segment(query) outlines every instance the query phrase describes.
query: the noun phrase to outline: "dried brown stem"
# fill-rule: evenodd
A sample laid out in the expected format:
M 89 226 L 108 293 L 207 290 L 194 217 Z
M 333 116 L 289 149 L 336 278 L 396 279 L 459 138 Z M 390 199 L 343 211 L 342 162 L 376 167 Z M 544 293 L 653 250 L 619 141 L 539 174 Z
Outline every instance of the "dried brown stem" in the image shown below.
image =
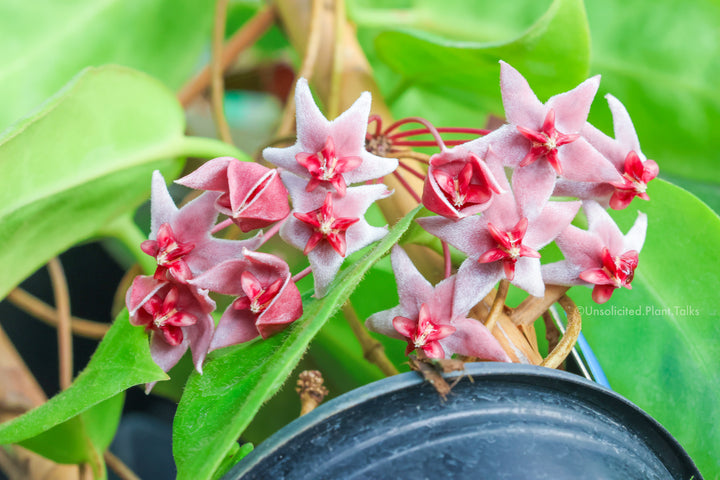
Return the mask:
M 58 314 L 56 310 L 41 300 L 22 289 L 17 288 L 10 292 L 6 299 L 16 306 L 30 315 L 54 327 L 58 327 Z M 109 329 L 109 325 L 76 317 L 71 317 L 71 328 L 73 333 L 80 336 L 93 339 L 101 339 Z
M 399 373 L 397 369 L 388 358 L 385 353 L 383 344 L 371 336 L 361 322 L 350 302 L 347 302 L 342 308 L 346 319 L 362 348 L 364 358 L 370 362 L 378 366 L 385 376 L 391 376 Z
M 324 380 L 320 371 L 314 370 L 300 372 L 296 389 L 301 401 L 301 409 L 300 416 L 305 415 L 317 407 L 324 399 L 329 392 L 323 384 Z
M 225 115 L 224 110 L 224 87 L 222 57 L 228 0 L 217 0 L 214 17 L 214 24 L 212 33 L 210 75 L 211 77 L 211 106 L 214 120 L 220 139 L 227 143 L 232 144 L 232 139 Z
M 66 278 L 61 264 L 58 258 L 53 258 L 48 263 L 48 269 L 53 290 L 55 303 L 57 308 L 57 314 L 58 322 L 57 329 L 58 345 L 59 367 L 59 381 L 60 387 L 63 391 L 68 388 L 72 382 L 73 372 L 73 360 L 72 337 L 71 322 L 70 299 Z
M 331 74 L 330 91 L 328 106 L 328 111 L 330 118 L 335 118 L 340 112 L 340 93 L 343 68 L 343 56 L 344 58 L 343 43 L 344 31 L 346 23 L 345 0 L 333 0 L 334 31 L 333 54 Z
M 486 328 L 492 333 L 498 318 L 503 311 L 509 288 L 509 282 L 504 279 L 500 281 L 491 309 L 486 319 L 485 324 Z
M 581 330 L 581 316 L 576 305 L 567 295 L 563 295 L 558 301 L 561 306 L 566 312 L 568 322 L 565 333 L 556 347 L 545 359 L 540 365 L 550 368 L 557 368 L 565 359 L 570 353 L 576 342 Z
M 542 316 L 546 329 L 546 333 L 545 337 L 548 342 L 548 351 L 554 350 L 557 346 L 559 342 L 560 337 L 560 333 L 549 311 L 545 311 Z
M 545 290 L 545 295 L 541 297 L 528 296 L 512 313 L 511 318 L 516 325 L 523 325 L 533 323 L 568 291 L 569 287 L 556 285 L 546 285 Z
M 320 27 L 322 20 L 322 0 L 312 0 L 311 13 L 309 24 L 309 34 L 307 46 L 300 68 L 297 75 L 298 78 L 306 78 L 309 82 L 314 72 L 319 50 L 322 30 Z M 288 96 L 282 118 L 277 133 L 277 137 L 288 137 L 295 129 L 295 102 L 294 98 L 295 90 L 293 86 Z
M 104 454 L 104 459 L 108 467 L 122 480 L 140 480 L 140 478 L 120 459 L 108 450 Z
M 260 10 L 249 20 L 226 42 L 222 52 L 220 63 L 222 67 L 223 72 L 227 70 L 237 57 L 246 49 L 254 44 L 272 25 L 275 19 L 275 12 L 272 6 L 266 6 Z M 211 79 L 210 66 L 208 65 L 202 69 L 199 73 L 183 86 L 178 94 L 178 98 L 183 107 L 187 106 L 210 85 Z

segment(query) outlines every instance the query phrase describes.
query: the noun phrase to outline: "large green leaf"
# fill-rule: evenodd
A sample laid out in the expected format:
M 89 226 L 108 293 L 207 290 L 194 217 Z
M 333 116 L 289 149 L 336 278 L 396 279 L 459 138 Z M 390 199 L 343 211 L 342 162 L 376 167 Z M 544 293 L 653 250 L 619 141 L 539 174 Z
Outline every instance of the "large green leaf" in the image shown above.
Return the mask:
M 616 291 L 609 302 L 600 306 L 590 300 L 590 289 L 576 287 L 569 292 L 580 306 L 583 316 L 583 331 L 598 357 L 614 389 L 639 405 L 664 425 L 683 445 L 707 478 L 714 478 L 720 471 L 720 410 L 720 310 L 717 299 L 720 283 L 717 273 L 720 268 L 717 251 L 720 240 L 720 218 L 688 192 L 657 179 L 649 185 L 650 202 L 634 201 L 628 209 L 612 214 L 625 232 L 635 219 L 637 210 L 647 213 L 649 221 L 647 239 L 640 255 L 640 260 L 631 290 Z
M 134 385 L 168 379 L 167 375 L 154 363 L 150 355 L 148 338 L 143 328 L 134 327 L 129 323 L 126 309 L 117 318 L 86 367 L 69 388 L 61 392 L 39 407 L 9 422 L 0 425 L 0 445 L 20 442 L 41 454 L 47 453 L 51 458 L 59 458 L 63 461 L 73 461 L 83 454 L 81 443 L 87 438 L 97 447 L 106 447 L 114 433 L 122 397 L 112 398 Z M 63 439 L 59 445 L 48 445 L 48 438 Z M 104 406 L 95 410 L 91 408 L 106 401 Z M 63 453 L 66 444 L 72 450 Z M 78 424 L 79 414 L 83 415 Z M 35 441 L 25 441 L 34 437 Z
M 420 32 L 387 31 L 377 37 L 375 46 L 379 57 L 398 73 L 411 85 L 418 85 L 488 111 L 498 113 L 502 112 L 498 84 L 500 59 L 507 61 L 526 76 L 538 95 L 542 98 L 573 87 L 586 78 L 589 67 L 589 32 L 582 0 L 555 0 L 548 9 L 530 28 L 517 38 L 510 40 L 503 38 L 492 43 L 464 42 L 452 41 Z M 440 10 L 446 8 L 442 2 L 435 2 L 435 9 Z
M 632 117 L 645 153 L 659 163 L 661 172 L 717 184 L 720 180 L 720 152 L 717 147 L 720 142 L 720 91 L 717 80 L 720 74 L 720 4 L 713 0 L 686 2 L 679 0 L 625 2 L 621 0 L 587 0 L 588 17 L 592 38 L 592 72 L 602 74 L 601 92 L 610 92 L 624 103 Z M 610 122 L 605 101 L 599 96 L 592 110 L 591 119 L 609 129 Z
M 20 0 L 7 0 L 0 3 L 0 106 L 0 130 L 22 117 L 65 84 L 84 67 L 110 63 L 121 64 L 149 73 L 173 88 L 177 88 L 190 76 L 197 65 L 199 55 L 208 41 L 213 10 L 213 3 L 191 0 L 36 0 L 31 2 Z
M 267 340 L 258 340 L 220 350 L 210 355 L 202 375 L 193 374 L 189 379 L 174 420 L 173 449 L 180 479 L 208 478 L 216 470 L 231 447 L 265 401 L 278 390 L 305 352 L 310 342 L 323 325 L 346 300 L 371 266 L 387 253 L 405 231 L 419 209 L 417 208 L 400 221 L 385 238 L 360 260 L 352 264 L 337 277 L 326 296 L 305 304 L 303 316 L 285 331 Z
M 122 67 L 103 67 L 84 71 L 34 115 L 18 123 L 0 138 L 0 214 L 0 261 L 4 267 L 0 279 L 0 298 L 49 259 L 73 245 L 94 235 L 145 200 L 149 194 L 151 173 L 155 168 L 176 173 L 181 164 L 177 158 L 194 153 L 211 155 L 240 154 L 236 149 L 220 142 L 184 136 L 184 114 L 173 94 L 158 81 L 142 73 Z

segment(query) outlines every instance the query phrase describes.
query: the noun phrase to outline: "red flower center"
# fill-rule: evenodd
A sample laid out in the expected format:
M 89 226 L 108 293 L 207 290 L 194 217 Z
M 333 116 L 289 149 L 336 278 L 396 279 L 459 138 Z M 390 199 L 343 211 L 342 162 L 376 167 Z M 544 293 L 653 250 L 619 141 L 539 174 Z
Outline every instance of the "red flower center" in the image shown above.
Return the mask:
M 528 222 L 527 218 L 523 218 L 509 231 L 503 231 L 488 222 L 487 227 L 491 236 L 498 246 L 489 250 L 481 255 L 478 259 L 478 263 L 489 263 L 502 260 L 506 278 L 513 281 L 516 261 L 521 257 L 540 258 L 540 254 L 532 248 L 522 244 L 523 239 L 527 230 Z
M 183 281 L 193 277 L 189 268 L 184 260 L 185 255 L 189 254 L 195 247 L 194 243 L 179 241 L 173 232 L 169 223 L 164 223 L 159 228 L 157 233 L 156 240 L 150 240 L 144 241 L 141 245 L 141 249 L 148 255 L 155 257 L 158 265 L 154 277 L 159 280 L 167 280 L 165 273 L 169 270 L 178 280 Z
M 634 250 L 626 252 L 619 256 L 612 256 L 606 246 L 602 252 L 602 259 L 603 267 L 585 270 L 578 276 L 583 280 L 589 283 L 595 284 L 592 296 L 594 301 L 598 303 L 603 303 L 609 299 L 615 289 L 622 287 L 631 289 L 631 283 L 634 277 L 634 272 L 638 264 L 638 252 Z
M 313 153 L 302 152 L 297 154 L 295 158 L 298 163 L 307 169 L 310 174 L 311 178 L 306 188 L 308 192 L 313 191 L 317 186 L 323 182 L 329 182 L 336 190 L 340 196 L 344 196 L 346 191 L 346 183 L 342 174 L 358 167 L 362 162 L 362 157 L 356 156 L 338 157 L 332 137 L 328 136 L 325 145 L 319 152 Z
M 559 162 L 558 155 L 558 148 L 576 140 L 581 136 L 578 134 L 564 134 L 558 131 L 555 127 L 555 114 L 553 109 L 549 109 L 540 131 L 534 130 L 519 126 L 516 127 L 520 133 L 532 143 L 531 149 L 519 165 L 526 166 L 545 156 L 548 161 L 556 171 L 558 175 L 562 175 L 562 168 Z
M 407 339 L 406 355 L 416 349 L 421 349 L 430 358 L 444 358 L 445 355 L 444 350 L 438 341 L 452 334 L 456 331 L 455 327 L 449 325 L 437 324 L 433 318 L 426 303 L 421 305 L 417 322 L 405 317 L 399 316 L 394 318 L 392 322 L 395 330 Z
M 473 160 L 480 161 L 475 155 L 471 153 L 471 158 L 462 168 L 459 173 L 453 174 L 449 172 L 441 166 L 433 169 L 433 176 L 435 180 L 447 199 L 451 202 L 456 209 L 461 209 L 471 205 L 486 203 L 490 198 L 494 189 L 482 171 L 474 167 Z
M 336 218 L 333 210 L 332 199 L 332 195 L 329 191 L 321 208 L 305 213 L 294 213 L 294 217 L 313 228 L 313 232 L 308 241 L 303 252 L 306 255 L 315 248 L 320 241 L 324 239 L 327 240 L 334 250 L 344 258 L 347 247 L 345 235 L 348 228 L 355 223 L 359 221 L 359 218 Z
M 178 306 L 179 292 L 177 288 L 173 287 L 168 292 L 164 299 L 157 294 L 152 297 L 143 305 L 142 310 L 144 313 L 139 316 L 140 321 L 145 324 L 147 330 L 153 330 L 162 334 L 162 337 L 169 345 L 176 346 L 182 343 L 184 337 L 181 327 L 193 325 L 197 322 L 197 317 L 184 311 L 179 310 Z
M 244 271 L 241 275 L 241 287 L 246 296 L 238 298 L 233 304 L 234 308 L 241 310 L 246 309 L 250 310 L 253 314 L 262 314 L 277 295 L 281 289 L 284 282 L 281 277 L 268 285 L 263 285 L 250 271 Z

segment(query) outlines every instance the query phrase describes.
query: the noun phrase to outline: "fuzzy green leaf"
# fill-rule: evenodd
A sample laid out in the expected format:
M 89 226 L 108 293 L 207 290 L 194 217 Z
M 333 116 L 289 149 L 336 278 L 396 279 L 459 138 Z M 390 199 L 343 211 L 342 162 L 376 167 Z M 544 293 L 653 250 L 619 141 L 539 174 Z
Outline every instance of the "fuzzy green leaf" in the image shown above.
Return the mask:
M 369 268 L 389 251 L 407 229 L 420 207 L 418 207 L 405 217 L 375 246 L 360 260 L 352 264 L 337 277 L 325 297 L 313 300 L 305 305 L 303 316 L 285 331 L 266 340 L 257 340 L 211 353 L 201 375 L 193 373 L 189 379 L 175 418 L 173 432 L 173 447 L 179 479 L 208 478 L 218 468 L 226 454 L 265 401 L 277 391 L 303 355 L 312 339 L 330 317 L 348 298 Z

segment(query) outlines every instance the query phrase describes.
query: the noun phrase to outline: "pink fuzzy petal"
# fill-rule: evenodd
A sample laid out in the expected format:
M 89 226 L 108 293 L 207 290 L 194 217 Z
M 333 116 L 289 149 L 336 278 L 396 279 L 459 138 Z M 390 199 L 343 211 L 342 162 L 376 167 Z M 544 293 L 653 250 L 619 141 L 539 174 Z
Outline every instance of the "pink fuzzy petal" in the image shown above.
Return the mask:
M 483 360 L 487 360 L 505 362 L 510 362 L 511 360 L 495 338 L 479 320 L 460 317 L 453 320 L 453 326 L 457 328 L 454 334 L 439 341 L 446 350 L 463 355 L 476 357 Z

